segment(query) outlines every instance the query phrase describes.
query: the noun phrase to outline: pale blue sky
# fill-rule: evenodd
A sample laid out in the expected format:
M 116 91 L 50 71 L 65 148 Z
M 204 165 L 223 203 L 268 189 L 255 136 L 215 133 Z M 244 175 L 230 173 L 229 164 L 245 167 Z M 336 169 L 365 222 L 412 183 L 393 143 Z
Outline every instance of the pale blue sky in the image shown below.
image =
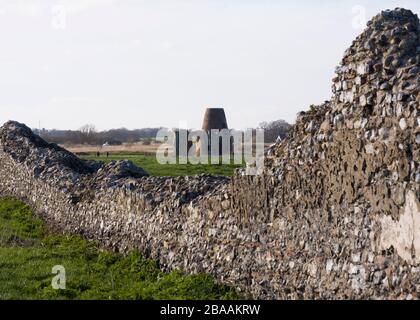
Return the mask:
M 354 25 L 360 15 L 360 6 L 365 9 L 368 20 L 382 9 L 404 7 L 419 13 L 420 1 L 338 1 L 176 0 L 0 0 L 0 123 L 13 118 L 36 128 L 40 120 L 42 127 L 76 129 L 87 123 L 93 123 L 100 129 L 119 127 L 135 128 L 159 126 L 175 127 L 181 122 L 190 127 L 200 127 L 205 107 L 225 107 L 229 126 L 239 129 L 256 126 L 259 122 L 281 118 L 293 122 L 298 111 L 307 109 L 310 104 L 323 102 L 331 96 L 330 85 L 334 70 L 344 51 L 361 29 Z

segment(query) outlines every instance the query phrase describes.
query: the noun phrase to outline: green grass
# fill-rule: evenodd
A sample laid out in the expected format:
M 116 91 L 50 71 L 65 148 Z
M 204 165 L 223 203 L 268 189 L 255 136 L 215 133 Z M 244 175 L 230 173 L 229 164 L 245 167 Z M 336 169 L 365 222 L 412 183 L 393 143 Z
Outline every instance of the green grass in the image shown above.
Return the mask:
M 156 159 L 156 155 L 127 154 L 123 153 L 116 154 L 110 154 L 108 158 L 103 153 L 99 158 L 94 154 L 82 156 L 79 157 L 86 160 L 93 160 L 107 162 L 114 160 L 129 160 L 138 166 L 144 168 L 151 176 L 181 176 L 194 175 L 206 173 L 207 174 L 227 176 L 232 176 L 236 168 L 242 167 L 242 165 L 228 164 L 219 164 L 215 165 L 207 164 L 199 164 L 195 165 L 190 163 L 186 164 L 159 164 Z
M 217 284 L 209 275 L 202 274 L 196 275 L 187 275 L 179 271 L 173 271 L 169 273 L 162 272 L 155 261 L 143 257 L 137 252 L 133 252 L 124 257 L 101 249 L 93 242 L 84 240 L 77 236 L 64 236 L 50 233 L 43 221 L 33 216 L 32 211 L 28 206 L 16 200 L 7 198 L 0 199 L 0 299 L 146 299 L 234 299 L 238 297 L 232 288 Z M 52 267 L 59 264 L 66 268 L 66 290 L 56 290 L 52 288 Z

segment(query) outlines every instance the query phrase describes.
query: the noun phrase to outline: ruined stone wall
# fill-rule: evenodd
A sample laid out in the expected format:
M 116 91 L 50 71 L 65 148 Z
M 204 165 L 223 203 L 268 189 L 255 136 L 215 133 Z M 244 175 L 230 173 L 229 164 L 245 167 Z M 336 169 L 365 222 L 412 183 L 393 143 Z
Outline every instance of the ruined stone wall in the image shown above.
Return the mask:
M 205 272 L 255 298 L 325 298 L 420 298 L 420 184 L 419 39 L 419 22 L 417 16 L 406 10 L 398 9 L 377 15 L 347 51 L 333 81 L 333 95 L 331 100 L 300 114 L 289 138 L 271 148 L 266 155 L 264 175 L 252 177 L 239 170 L 232 179 L 208 176 L 168 178 L 149 177 L 144 171 L 128 162 L 120 162 L 103 165 L 81 161 L 71 154 L 34 136 L 28 128 L 15 122 L 9 122 L 0 129 L 0 194 L 18 197 L 28 202 L 54 227 L 65 232 L 78 233 L 116 251 L 125 252 L 136 248 L 148 256 L 159 261 L 164 269 L 181 268 L 189 272 Z

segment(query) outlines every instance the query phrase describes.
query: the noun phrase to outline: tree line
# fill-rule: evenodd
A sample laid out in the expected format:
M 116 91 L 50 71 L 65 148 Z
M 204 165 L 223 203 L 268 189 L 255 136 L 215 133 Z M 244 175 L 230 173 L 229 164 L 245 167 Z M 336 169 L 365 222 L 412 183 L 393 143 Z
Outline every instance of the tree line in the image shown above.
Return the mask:
M 114 145 L 120 145 L 124 143 L 135 143 L 141 141 L 147 141 L 149 142 L 154 139 L 161 128 L 146 128 L 131 130 L 125 128 L 106 130 L 108 131 L 98 131 L 94 125 L 88 124 L 82 127 L 78 130 L 60 130 L 54 129 L 50 130 L 44 129 L 34 129 L 33 131 L 47 141 L 51 143 L 73 145 L 81 144 L 96 145 L 101 145 L 105 144 Z M 265 130 L 265 143 L 274 143 L 279 138 L 284 139 L 287 135 L 291 125 L 283 120 L 275 120 L 277 121 L 263 122 L 257 127 Z
M 86 125 L 77 130 L 60 130 L 54 129 L 50 130 L 44 129 L 34 129 L 34 132 L 50 143 L 63 144 L 77 144 L 100 145 L 106 144 L 113 145 L 120 145 L 124 143 L 134 143 L 142 140 L 155 138 L 157 133 L 162 128 L 146 128 L 131 130 L 125 128 L 106 130 L 108 131 L 97 131 L 94 125 Z

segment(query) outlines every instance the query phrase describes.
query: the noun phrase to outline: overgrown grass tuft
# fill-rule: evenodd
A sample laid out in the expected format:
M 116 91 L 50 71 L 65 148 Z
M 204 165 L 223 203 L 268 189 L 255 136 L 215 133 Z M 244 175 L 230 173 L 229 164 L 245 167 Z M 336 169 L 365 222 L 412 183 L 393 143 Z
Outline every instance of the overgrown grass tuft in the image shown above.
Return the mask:
M 31 208 L 17 200 L 7 198 L 0 201 L 0 299 L 137 299 L 183 299 L 193 300 L 210 299 L 214 300 L 223 299 L 237 299 L 237 295 L 233 289 L 217 283 L 207 274 L 187 275 L 178 270 L 167 273 L 162 272 L 156 262 L 145 258 L 138 252 L 133 252 L 126 256 L 111 253 L 101 249 L 93 242 L 84 240 L 78 236 L 55 235 L 49 232 L 44 222 L 33 216 Z M 52 286 L 52 268 L 57 265 L 64 266 L 66 273 L 66 290 L 55 290 Z

